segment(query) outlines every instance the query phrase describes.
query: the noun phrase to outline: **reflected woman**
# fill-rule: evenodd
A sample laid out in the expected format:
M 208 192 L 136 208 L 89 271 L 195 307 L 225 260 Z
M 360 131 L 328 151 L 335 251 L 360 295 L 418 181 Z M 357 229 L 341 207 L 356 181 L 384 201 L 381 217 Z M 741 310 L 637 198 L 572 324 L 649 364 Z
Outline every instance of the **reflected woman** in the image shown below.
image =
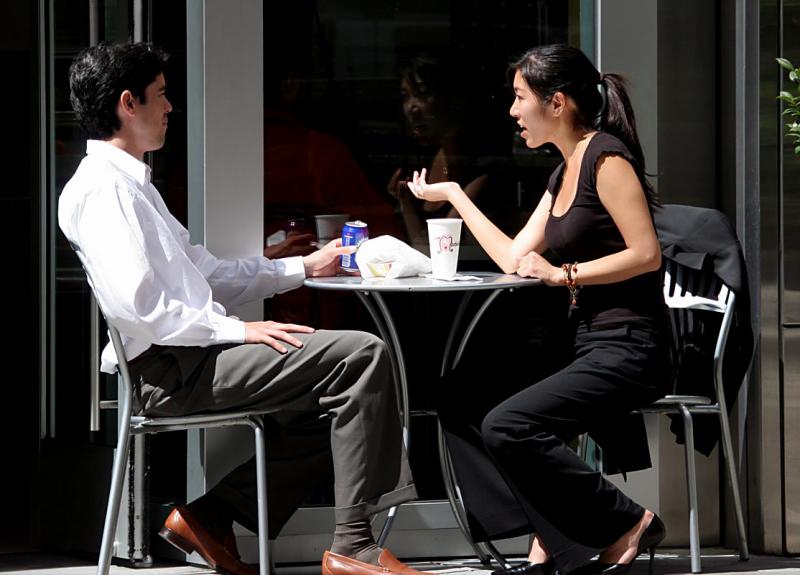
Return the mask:
M 621 76 L 599 73 L 582 51 L 562 44 L 533 48 L 513 64 L 514 101 L 509 111 L 529 149 L 553 143 L 565 159 L 550 176 L 548 187 L 526 225 L 513 239 L 500 230 L 478 209 L 463 188 L 455 182 L 429 182 L 427 169 L 415 174 L 408 187 L 416 197 L 429 202 L 449 202 L 490 257 L 504 272 L 539 278 L 548 285 L 569 290 L 572 358 L 568 366 L 510 397 L 492 409 L 480 424 L 480 438 L 472 446 L 486 454 L 485 465 L 494 465 L 509 489 L 534 536 L 528 563 L 514 569 L 519 574 L 567 573 L 577 570 L 618 575 L 626 573 L 635 557 L 647 549 L 651 550 L 665 538 L 664 525 L 655 514 L 634 502 L 574 453 L 567 443 L 584 432 L 603 433 L 632 411 L 665 395 L 670 385 L 665 306 L 661 290 L 660 251 L 651 213 L 658 200 L 647 178 L 631 105 Z M 465 505 L 491 506 L 491 486 L 479 490 L 473 477 Z M 551 262 L 540 255 L 547 250 Z
M 480 159 L 487 157 L 487 145 L 492 139 L 482 126 L 476 125 L 475 116 L 477 105 L 474 98 L 459 90 L 457 80 L 460 75 L 448 60 L 429 55 L 418 55 L 402 70 L 400 83 L 403 115 L 408 133 L 427 170 L 427 180 L 432 183 L 447 181 L 459 182 L 468 197 L 475 201 L 488 179 L 486 167 L 480 164 Z M 419 200 L 410 193 L 406 185 L 411 174 L 398 167 L 387 185 L 388 194 L 398 200 L 409 240 L 413 243 L 427 245 L 427 218 L 457 217 L 455 209 L 444 200 Z

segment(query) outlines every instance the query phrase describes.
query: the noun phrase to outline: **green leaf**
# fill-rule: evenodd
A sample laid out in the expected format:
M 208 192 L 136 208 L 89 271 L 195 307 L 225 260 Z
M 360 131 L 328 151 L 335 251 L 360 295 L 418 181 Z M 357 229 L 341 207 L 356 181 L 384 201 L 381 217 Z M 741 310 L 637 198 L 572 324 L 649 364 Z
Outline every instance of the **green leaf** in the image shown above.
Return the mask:
M 789 78 L 791 81 L 796 82 L 798 81 L 797 71 L 796 70 L 792 70 L 789 74 Z
M 791 93 L 787 91 L 780 91 L 779 94 L 778 98 L 788 100 L 793 100 L 793 97 Z
M 790 61 L 784 58 L 776 58 L 777 63 L 782 67 L 790 71 L 794 70 L 794 67 Z
M 794 152 L 796 155 L 800 155 L 800 146 L 796 146 L 794 150 Z

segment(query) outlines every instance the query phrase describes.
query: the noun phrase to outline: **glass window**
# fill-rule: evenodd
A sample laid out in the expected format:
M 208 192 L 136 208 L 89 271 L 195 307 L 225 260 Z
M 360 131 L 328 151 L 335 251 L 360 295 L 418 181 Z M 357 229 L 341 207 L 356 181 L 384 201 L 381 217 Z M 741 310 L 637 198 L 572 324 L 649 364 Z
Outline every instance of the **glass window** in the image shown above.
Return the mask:
M 511 235 L 519 231 L 546 188 L 547 177 L 561 158 L 548 149 L 527 150 L 508 111 L 512 101 L 507 64 L 536 44 L 580 42 L 580 3 L 544 0 L 525 2 L 453 2 L 442 0 L 397 0 L 365 4 L 352 0 L 299 0 L 264 5 L 265 175 L 265 253 L 273 257 L 307 253 L 325 232 L 317 228 L 315 215 L 340 214 L 367 222 L 371 237 L 389 233 L 427 253 L 427 218 L 454 215 L 449 205 L 415 200 L 404 185 L 415 170 L 427 169 L 430 181 L 457 180 L 499 227 Z M 445 296 L 392 296 L 385 296 L 395 318 L 408 363 L 412 410 L 412 464 L 422 499 L 444 497 L 439 475 L 430 385 L 438 376 L 448 321 L 454 314 L 457 299 Z M 374 329 L 368 315 L 353 295 L 301 289 L 270 299 L 267 309 L 274 319 L 331 328 Z M 468 233 L 462 240 L 459 265 L 462 270 L 497 269 Z
M 50 260 L 54 270 L 55 317 L 51 328 L 54 334 L 54 371 L 50 397 L 50 434 L 63 439 L 85 440 L 89 438 L 89 383 L 91 375 L 90 320 L 92 301 L 80 264 L 57 226 L 57 198 L 85 154 L 85 136 L 77 122 L 69 101 L 68 73 L 70 64 L 79 51 L 91 43 L 90 21 L 98 21 L 98 41 L 116 42 L 129 40 L 133 33 L 132 2 L 107 0 L 90 7 L 88 0 L 77 1 L 52 0 L 52 16 L 51 61 L 53 81 L 49 91 L 52 104 L 53 153 L 50 171 L 54 185 L 53 200 L 50 206 L 54 249 Z M 145 36 L 168 52 L 172 58 L 167 72 L 169 97 L 174 107 L 170 121 L 170 133 L 164 150 L 148 159 L 152 165 L 154 184 L 162 191 L 166 203 L 179 220 L 186 222 L 186 131 L 185 127 L 186 75 L 185 71 L 186 33 L 184 2 L 151 2 L 144 3 L 141 23 Z M 114 442 L 116 411 L 104 411 L 103 432 L 93 440 Z M 100 376 L 103 398 L 113 398 L 116 393 L 116 377 Z M 105 328 L 100 320 L 100 346 L 106 345 Z

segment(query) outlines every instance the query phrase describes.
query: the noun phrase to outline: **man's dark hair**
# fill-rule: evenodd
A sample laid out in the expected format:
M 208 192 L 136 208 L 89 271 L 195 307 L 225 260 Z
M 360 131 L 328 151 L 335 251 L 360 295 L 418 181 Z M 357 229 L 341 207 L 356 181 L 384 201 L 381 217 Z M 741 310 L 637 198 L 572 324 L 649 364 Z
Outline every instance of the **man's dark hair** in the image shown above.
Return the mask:
M 103 43 L 82 50 L 74 59 L 69 69 L 70 100 L 79 122 L 90 139 L 108 139 L 121 127 L 116 112 L 116 106 L 123 91 L 128 90 L 145 104 L 145 88 L 155 80 L 166 69 L 167 55 L 161 50 L 148 43 L 120 44 L 108 44 Z

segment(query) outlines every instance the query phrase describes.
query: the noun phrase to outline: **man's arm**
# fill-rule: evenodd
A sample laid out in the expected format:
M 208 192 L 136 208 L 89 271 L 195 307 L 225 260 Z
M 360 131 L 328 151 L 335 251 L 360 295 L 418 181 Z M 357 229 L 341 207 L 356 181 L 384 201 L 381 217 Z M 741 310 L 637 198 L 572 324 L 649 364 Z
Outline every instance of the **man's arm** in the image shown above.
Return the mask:
M 100 304 L 110 321 L 128 336 L 161 345 L 203 346 L 218 343 L 239 343 L 245 340 L 245 326 L 243 322 L 226 316 L 224 308 L 214 302 L 209 284 L 187 256 L 163 219 L 143 197 L 119 182 L 102 185 L 86 194 L 64 217 L 62 228 L 69 239 L 80 246 Z

